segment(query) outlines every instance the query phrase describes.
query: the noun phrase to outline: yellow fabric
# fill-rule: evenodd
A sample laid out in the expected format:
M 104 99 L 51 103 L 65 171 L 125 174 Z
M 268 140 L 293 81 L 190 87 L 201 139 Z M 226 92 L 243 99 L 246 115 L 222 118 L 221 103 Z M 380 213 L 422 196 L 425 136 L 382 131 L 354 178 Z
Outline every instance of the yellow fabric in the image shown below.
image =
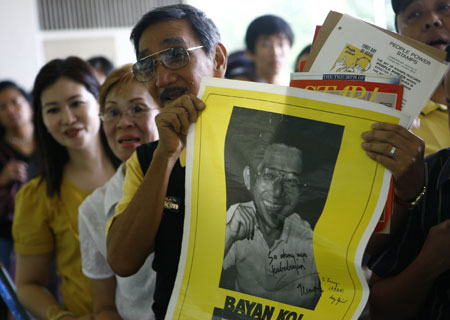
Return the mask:
M 78 207 L 89 194 L 72 184 L 67 178 L 63 178 L 60 199 L 56 196 L 48 197 L 46 191 L 46 185 L 45 181 L 39 184 L 39 177 L 31 180 L 22 187 L 16 195 L 13 227 L 14 247 L 17 253 L 23 255 L 36 255 L 54 252 L 57 265 L 57 271 L 61 278 L 61 285 L 60 290 L 64 306 L 76 316 L 80 316 L 92 313 L 92 301 L 90 288 L 88 280 L 82 273 L 80 247 L 78 236 Z
M 123 212 L 126 208 L 132 199 L 137 190 L 143 181 L 144 175 L 141 168 L 136 152 L 134 152 L 131 157 L 127 160 L 126 164 L 127 168 L 124 182 L 123 187 L 123 195 L 121 199 L 116 206 L 115 210 L 116 212 L 114 216 L 109 220 L 106 226 L 106 235 L 107 235 L 111 225 L 115 218 Z
M 448 123 L 448 112 L 446 106 L 434 102 L 430 100 L 424 108 L 419 118 L 419 127 L 412 126 L 411 131 L 423 139 L 425 143 L 425 156 L 436 152 L 444 148 L 450 147 L 450 133 Z

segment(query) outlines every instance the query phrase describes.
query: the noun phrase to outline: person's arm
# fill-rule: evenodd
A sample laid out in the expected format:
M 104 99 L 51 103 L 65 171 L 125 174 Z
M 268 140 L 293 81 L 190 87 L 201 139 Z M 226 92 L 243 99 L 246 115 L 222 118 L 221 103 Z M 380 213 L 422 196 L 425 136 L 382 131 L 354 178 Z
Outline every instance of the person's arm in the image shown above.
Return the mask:
M 90 283 L 93 300 L 93 306 L 95 318 L 97 320 L 120 320 L 121 318 L 116 308 L 115 301 L 116 284 L 116 280 L 114 276 L 109 278 L 103 279 L 89 279 Z
M 378 319 L 387 320 L 392 319 L 399 320 L 412 318 L 420 309 L 424 302 L 437 277 L 450 268 L 450 219 L 431 228 L 426 240 L 419 254 L 408 267 L 395 276 L 383 278 L 373 274 L 369 284 L 371 289 L 369 300 L 372 319 Z
M 184 95 L 163 108 L 155 120 L 159 133 L 159 142 L 151 163 L 140 186 L 125 210 L 117 216 L 111 225 L 107 237 L 107 259 L 113 270 L 120 276 L 129 276 L 137 272 L 144 263 L 147 257 L 153 251 L 154 240 L 159 227 L 163 212 L 163 207 L 170 175 L 180 153 L 185 146 L 189 125 L 197 120 L 198 112 L 204 108 L 203 102 L 193 95 Z
M 113 272 L 108 264 L 104 255 L 99 247 L 105 244 L 106 241 L 104 232 L 106 215 L 104 211 L 104 199 L 108 184 L 96 190 L 89 196 L 85 200 L 79 207 L 79 233 L 80 247 L 82 262 L 82 271 L 89 280 L 92 295 L 93 311 L 96 319 L 110 319 L 114 320 L 121 319 L 115 305 L 116 283 L 116 279 Z
M 425 183 L 424 150 L 424 141 L 408 130 L 399 125 L 384 123 L 377 123 L 372 126 L 372 130 L 362 134 L 364 140 L 362 147 L 370 158 L 376 161 L 392 172 L 394 180 L 394 197 L 402 202 L 413 202 L 422 191 Z M 408 215 L 408 209 L 400 205 L 394 199 L 394 206 L 391 221 L 391 229 L 389 235 L 376 233 L 372 235 L 367 247 L 366 252 L 372 255 L 380 252 L 394 233 L 404 224 L 405 219 Z M 388 156 L 393 146 L 396 151 L 392 157 Z
M 52 253 L 35 255 L 25 255 L 17 254 L 15 279 L 17 294 L 20 301 L 28 311 L 30 311 L 36 318 L 45 320 L 49 319 L 49 314 L 54 315 L 59 312 L 63 312 L 64 310 L 52 294 L 47 290 L 48 274 L 52 257 Z M 67 311 L 67 315 L 60 318 L 61 320 L 76 319 L 92 319 L 90 315 L 79 318 L 72 315 Z

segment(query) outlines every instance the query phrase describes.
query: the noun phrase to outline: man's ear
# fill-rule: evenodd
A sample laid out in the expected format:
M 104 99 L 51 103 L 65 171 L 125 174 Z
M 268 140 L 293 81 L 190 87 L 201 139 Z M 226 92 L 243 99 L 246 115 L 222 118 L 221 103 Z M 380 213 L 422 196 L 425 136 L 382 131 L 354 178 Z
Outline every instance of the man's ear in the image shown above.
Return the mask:
M 227 51 L 225 47 L 222 43 L 218 42 L 215 48 L 214 65 L 214 77 L 218 77 L 222 78 L 224 77 L 227 65 Z
M 243 176 L 245 185 L 248 191 L 249 190 L 250 192 L 251 188 L 251 174 L 249 166 L 246 166 L 243 171 Z

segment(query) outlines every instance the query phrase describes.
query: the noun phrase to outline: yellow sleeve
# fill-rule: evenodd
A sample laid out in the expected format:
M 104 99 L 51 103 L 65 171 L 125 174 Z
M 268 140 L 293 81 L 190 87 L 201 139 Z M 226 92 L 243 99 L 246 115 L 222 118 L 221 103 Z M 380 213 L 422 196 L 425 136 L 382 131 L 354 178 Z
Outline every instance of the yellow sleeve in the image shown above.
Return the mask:
M 412 127 L 410 130 L 424 140 L 425 144 L 425 156 L 432 154 L 444 148 L 450 147 L 450 136 L 448 133 L 448 112 L 445 107 L 430 100 L 423 110 L 419 118 L 420 120 L 419 127 Z
M 123 185 L 123 195 L 121 199 L 116 206 L 115 210 L 115 214 L 108 222 L 106 226 L 106 236 L 108 233 L 111 225 L 115 218 L 123 212 L 126 208 L 134 196 L 134 195 L 141 184 L 143 180 L 144 176 L 137 155 L 136 150 L 128 160 L 127 159 L 126 166 L 127 168 L 125 178 Z
M 15 207 L 13 225 L 14 248 L 17 253 L 26 255 L 47 253 L 53 251 L 54 247 L 54 241 L 53 233 L 51 229 L 51 214 L 48 208 L 50 207 L 48 203 L 49 199 L 46 192 L 46 182 L 39 183 L 40 177 L 37 177 L 24 184 L 16 195 L 15 202 Z

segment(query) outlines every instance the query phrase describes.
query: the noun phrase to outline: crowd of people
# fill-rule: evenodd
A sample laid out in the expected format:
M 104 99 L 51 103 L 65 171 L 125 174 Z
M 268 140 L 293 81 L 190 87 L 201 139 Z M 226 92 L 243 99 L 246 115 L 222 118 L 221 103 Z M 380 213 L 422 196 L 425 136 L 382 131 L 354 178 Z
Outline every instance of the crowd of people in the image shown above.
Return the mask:
M 281 72 L 288 62 L 294 34 L 287 22 L 278 16 L 264 15 L 251 22 L 245 35 L 245 49 L 228 55 L 215 24 L 204 12 L 190 5 L 181 4 L 155 8 L 144 14 L 133 28 L 131 34 L 137 62 L 116 68 L 104 57 L 94 57 L 86 61 L 77 57 L 52 60 L 43 66 L 36 77 L 31 95 L 12 81 L 0 81 L 0 262 L 13 275 L 20 302 L 34 318 L 55 320 L 78 319 L 164 319 L 176 277 L 180 257 L 185 207 L 185 169 L 178 158 L 185 147 L 188 129 L 206 106 L 197 96 L 202 76 L 281 84 L 287 84 Z M 368 265 L 371 270 L 369 307 L 372 319 L 450 319 L 450 231 L 449 213 L 450 131 L 446 105 L 450 98 L 450 74 L 437 89 L 410 131 L 398 125 L 379 123 L 363 134 L 362 150 L 371 158 L 392 172 L 394 180 L 394 203 L 391 233 L 387 235 L 374 235 L 375 249 L 368 251 Z M 245 186 L 253 194 L 251 202 L 237 204 L 229 208 L 224 269 L 238 265 L 241 291 L 263 297 L 270 297 L 267 287 L 255 288 L 254 284 L 264 281 L 236 256 L 259 250 L 244 248 L 240 240 L 257 235 L 271 249 L 285 233 L 286 224 L 305 239 L 311 240 L 311 226 L 294 213 L 302 185 L 297 176 L 304 170 L 301 147 L 277 141 L 268 146 L 261 161 L 253 166 L 249 164 L 244 171 Z M 450 44 L 450 2 L 439 0 L 392 0 L 398 33 L 443 50 Z M 314 277 L 310 283 L 318 289 L 296 304 L 313 310 L 320 296 L 320 281 Z M 300 71 L 311 47 L 307 46 L 299 55 L 294 70 Z M 271 219 L 268 210 L 283 215 L 282 219 Z M 292 301 L 288 291 L 278 301 Z M 315 262 L 311 258 L 310 269 L 315 270 Z M 245 282 L 247 274 L 254 282 Z M 264 191 L 266 199 L 258 199 Z

